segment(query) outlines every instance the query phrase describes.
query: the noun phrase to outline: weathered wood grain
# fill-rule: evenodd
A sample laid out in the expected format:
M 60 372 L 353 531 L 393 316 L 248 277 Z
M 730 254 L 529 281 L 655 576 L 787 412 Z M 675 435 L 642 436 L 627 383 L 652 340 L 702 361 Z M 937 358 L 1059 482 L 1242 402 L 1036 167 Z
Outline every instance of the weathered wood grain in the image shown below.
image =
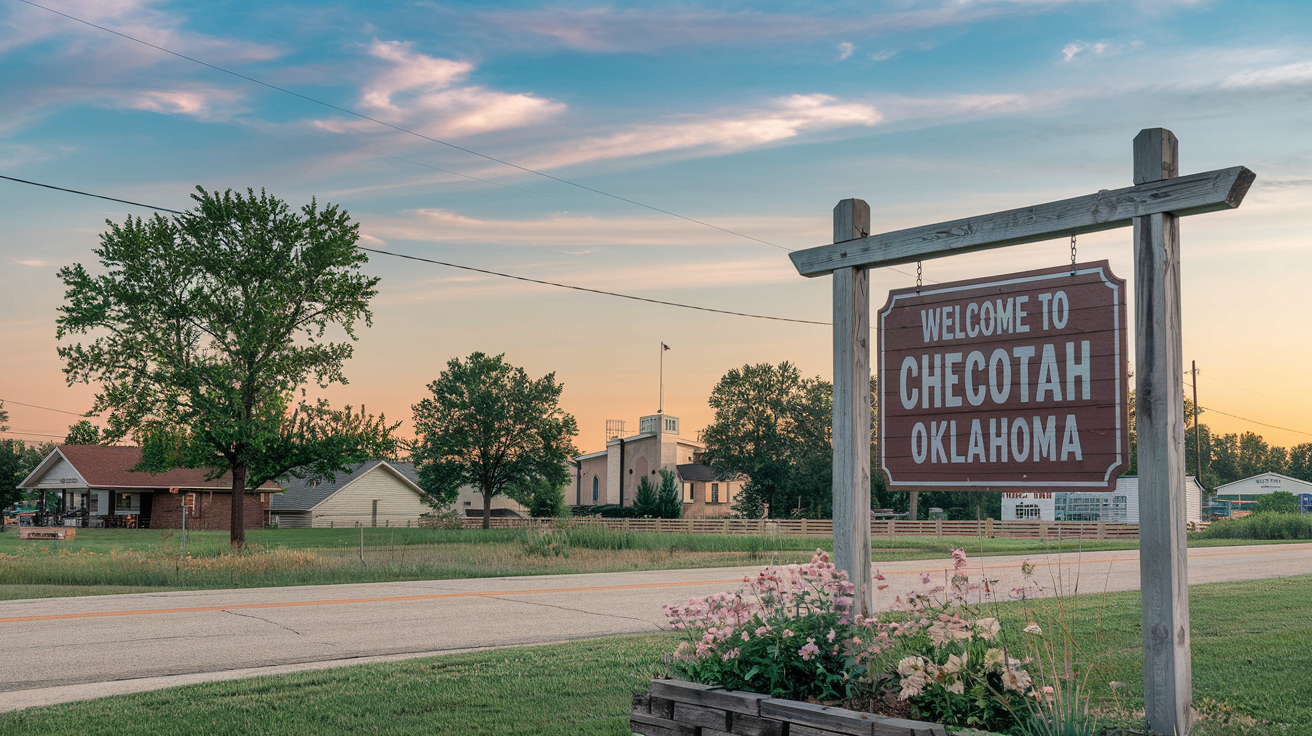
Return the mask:
M 812 277 L 828 274 L 839 268 L 852 266 L 881 267 L 976 251 L 1130 226 L 1134 218 L 1167 212 L 1177 217 L 1238 208 L 1256 176 L 1249 169 L 1239 166 L 1176 178 L 1147 181 L 1128 187 L 1039 205 L 851 239 L 829 245 L 795 251 L 789 255 L 801 275 Z M 841 229 L 835 219 L 835 236 L 851 235 L 860 229 Z M 1136 182 L 1141 173 L 1136 167 Z
M 870 536 L 870 316 L 869 271 L 863 267 L 845 267 L 833 272 L 833 470 L 834 566 L 847 572 L 853 587 L 853 611 L 869 617 L 873 612 Z M 842 200 L 834 211 L 834 235 L 869 231 L 869 207 L 859 199 Z
M 1180 282 L 1180 239 L 1177 215 L 1156 213 L 1134 219 L 1136 326 L 1137 449 L 1140 498 L 1140 552 L 1145 703 L 1148 725 L 1154 732 L 1187 736 L 1192 724 L 1192 694 L 1187 571 L 1182 338 Z M 1133 148 L 1135 181 L 1151 182 L 1156 178 L 1173 177 L 1178 169 L 1178 143 L 1170 130 L 1146 129 L 1136 137 Z

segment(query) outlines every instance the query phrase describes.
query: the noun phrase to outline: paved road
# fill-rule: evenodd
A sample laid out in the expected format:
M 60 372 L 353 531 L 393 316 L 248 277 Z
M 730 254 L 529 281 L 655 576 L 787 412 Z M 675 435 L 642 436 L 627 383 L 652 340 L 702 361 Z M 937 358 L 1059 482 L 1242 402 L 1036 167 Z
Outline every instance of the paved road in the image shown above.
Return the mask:
M 734 568 L 134 594 L 0 602 L 0 621 L 7 641 L 0 658 L 0 711 L 190 683 L 494 647 L 547 643 L 658 630 L 664 626 L 661 605 L 737 587 L 744 575 L 756 573 L 757 567 Z M 1138 588 L 1138 551 L 1128 550 L 1058 556 L 1032 555 L 983 558 L 970 561 L 973 578 L 985 572 L 1001 592 L 1023 584 L 1019 568 L 1026 559 L 1037 566 L 1036 580 L 1046 588 L 1091 592 L 1133 590 Z M 1279 577 L 1312 572 L 1312 544 L 1191 549 L 1190 583 Z M 895 595 L 919 586 L 923 572 L 942 580 L 943 563 L 935 561 L 877 563 L 891 586 L 878 594 L 877 607 L 886 607 Z

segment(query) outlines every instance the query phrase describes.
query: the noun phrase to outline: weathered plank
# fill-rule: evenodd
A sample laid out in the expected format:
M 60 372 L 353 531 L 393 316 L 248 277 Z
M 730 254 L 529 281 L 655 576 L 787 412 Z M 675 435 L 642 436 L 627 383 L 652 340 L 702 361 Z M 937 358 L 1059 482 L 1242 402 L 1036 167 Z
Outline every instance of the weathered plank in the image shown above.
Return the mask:
M 631 715 L 630 728 L 633 733 L 643 734 L 643 736 L 696 736 L 697 730 L 694 726 L 681 724 L 675 721 L 641 713 L 635 713 Z
M 790 253 L 790 257 L 801 275 L 812 277 L 828 274 L 839 268 L 854 266 L 878 267 L 901 264 L 975 251 L 1131 226 L 1134 218 L 1167 212 L 1177 217 L 1235 208 L 1239 206 L 1256 175 L 1244 167 L 1239 166 L 1164 180 L 1147 180 L 1134 186 L 1022 208 L 852 239 Z
M 1183 411 L 1183 373 L 1180 281 L 1180 239 L 1177 215 L 1158 213 L 1134 219 L 1134 243 L 1136 306 L 1136 378 L 1137 444 L 1140 497 L 1140 553 L 1145 702 L 1148 725 L 1154 732 L 1187 736 L 1191 727 L 1192 701 L 1187 575 L 1185 466 Z M 1145 186 L 1157 179 L 1173 177 L 1178 170 L 1178 144 L 1172 132 L 1160 128 L 1141 131 L 1134 141 L 1134 178 Z
M 675 702 L 673 720 L 682 724 L 728 731 L 729 725 L 729 714 L 724 710 L 679 702 Z
M 840 570 L 845 570 L 854 586 L 852 610 L 867 616 L 872 615 L 870 527 L 870 317 L 869 270 L 863 267 L 844 267 L 833 272 L 833 409 L 832 413 L 833 471 L 833 563 Z M 834 211 L 834 237 L 869 231 L 869 207 L 862 200 L 848 199 L 840 202 Z
M 666 699 L 672 701 L 687 703 L 755 716 L 759 715 L 760 701 L 770 696 L 757 693 L 724 690 L 717 687 L 687 682 L 680 680 L 653 680 L 651 687 L 651 695 L 654 700 Z
M 836 733 L 869 736 L 872 732 L 872 723 L 877 717 L 870 714 L 864 714 L 840 708 L 782 699 L 771 698 L 762 701 L 761 705 L 763 717 L 786 721 L 792 724 L 798 724 Z

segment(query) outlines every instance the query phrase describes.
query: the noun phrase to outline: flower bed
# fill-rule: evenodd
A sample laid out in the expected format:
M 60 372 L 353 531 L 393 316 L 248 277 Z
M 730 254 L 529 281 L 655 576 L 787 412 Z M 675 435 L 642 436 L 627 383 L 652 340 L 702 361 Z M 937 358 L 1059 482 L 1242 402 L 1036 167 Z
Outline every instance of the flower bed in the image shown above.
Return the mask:
M 967 576 L 965 552 L 956 549 L 942 585 L 931 586 L 929 574 L 921 577 L 925 588 L 898 598 L 895 610 L 882 619 L 851 614 L 852 589 L 845 572 L 836 570 L 820 549 L 809 564 L 765 568 L 754 578 L 744 578 L 744 590 L 692 599 L 686 605 L 666 606 L 666 616 L 687 635 L 669 663 L 675 680 L 655 680 L 648 700 L 635 704 L 634 731 L 646 734 L 691 733 L 698 727 L 704 736 L 722 733 L 830 733 L 893 734 L 946 733 L 942 725 L 1003 731 L 1026 726 L 1044 715 L 1052 701 L 1053 688 L 1035 686 L 1028 671 L 1030 642 L 1043 635 L 1035 623 L 1005 634 L 998 618 L 982 616 L 968 601 L 968 596 L 991 594 L 986 580 L 974 585 Z M 877 572 L 874 580 L 881 589 L 888 587 Z

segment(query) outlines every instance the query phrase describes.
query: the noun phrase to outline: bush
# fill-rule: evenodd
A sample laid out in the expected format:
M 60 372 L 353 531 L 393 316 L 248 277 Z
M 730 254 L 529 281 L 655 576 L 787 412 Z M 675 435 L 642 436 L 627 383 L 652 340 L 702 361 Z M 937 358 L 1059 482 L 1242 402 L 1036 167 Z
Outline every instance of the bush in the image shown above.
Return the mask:
M 555 518 L 570 516 L 569 508 L 565 501 L 564 486 L 556 486 L 544 478 L 536 477 L 529 481 L 521 488 L 515 488 L 508 492 L 508 496 L 525 507 L 533 518 Z
M 1295 514 L 1299 513 L 1299 499 L 1291 492 L 1277 491 L 1261 497 L 1252 509 L 1254 513 L 1274 512 L 1279 513 Z
M 1244 539 L 1289 540 L 1312 539 L 1312 516 L 1292 513 L 1262 512 L 1251 514 L 1243 518 L 1217 521 L 1210 525 L 1200 536 L 1213 539 Z
M 633 507 L 635 515 L 639 517 L 659 517 L 659 507 L 657 490 L 648 477 L 642 476 L 638 482 Z

